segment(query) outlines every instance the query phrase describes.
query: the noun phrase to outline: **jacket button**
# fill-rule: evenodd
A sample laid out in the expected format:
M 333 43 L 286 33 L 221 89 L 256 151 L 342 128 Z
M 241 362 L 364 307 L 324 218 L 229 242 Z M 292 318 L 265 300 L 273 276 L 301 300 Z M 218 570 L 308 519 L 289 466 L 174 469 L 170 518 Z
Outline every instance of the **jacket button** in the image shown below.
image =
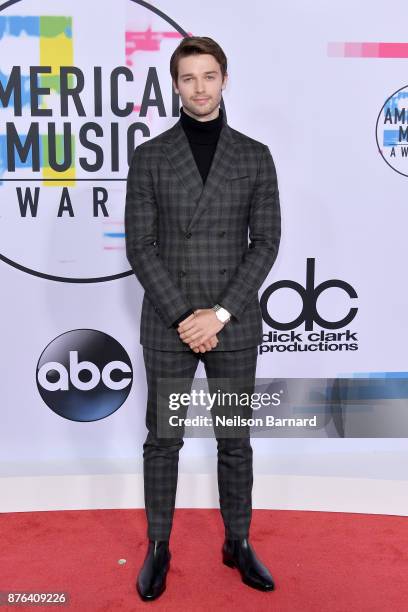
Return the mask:
M 183 270 L 182 269 L 179 273 L 180 277 L 182 277 L 186 276 L 186 272 Z
M 220 238 L 221 237 L 225 236 L 226 232 L 224 231 L 220 231 L 219 234 Z
M 226 273 L 226 269 L 220 269 L 220 274 L 225 274 Z
M 187 239 L 191 238 L 192 234 L 193 233 L 189 232 L 185 234 L 185 238 Z

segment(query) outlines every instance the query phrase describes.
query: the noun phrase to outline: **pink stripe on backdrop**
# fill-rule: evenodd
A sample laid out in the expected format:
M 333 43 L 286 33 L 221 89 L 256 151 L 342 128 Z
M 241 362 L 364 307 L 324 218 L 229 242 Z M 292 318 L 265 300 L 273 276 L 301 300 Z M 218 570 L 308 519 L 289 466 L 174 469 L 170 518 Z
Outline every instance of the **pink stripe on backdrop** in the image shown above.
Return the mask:
M 408 58 L 408 43 L 379 43 L 379 47 L 380 49 L 379 53 L 379 57 L 390 58 Z
M 344 56 L 347 57 L 362 57 L 363 45 L 363 43 L 354 43 L 346 42 L 345 45 L 345 52 Z
M 340 42 L 329 42 L 327 51 L 329 56 L 332 57 L 344 57 L 344 50 L 345 44 Z
M 408 43 L 394 43 L 360 42 L 328 42 L 327 52 L 330 57 L 342 57 L 383 58 L 408 58 Z
M 362 43 L 362 57 L 380 57 L 379 52 L 380 54 L 380 44 L 378 43 L 373 43 L 369 42 L 367 43 Z

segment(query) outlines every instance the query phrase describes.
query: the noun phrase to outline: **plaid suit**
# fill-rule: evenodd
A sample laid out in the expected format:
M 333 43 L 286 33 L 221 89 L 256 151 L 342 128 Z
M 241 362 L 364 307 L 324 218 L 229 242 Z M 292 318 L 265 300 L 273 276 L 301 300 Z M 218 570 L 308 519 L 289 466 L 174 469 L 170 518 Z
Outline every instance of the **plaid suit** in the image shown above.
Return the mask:
M 252 393 L 254 387 L 258 344 L 262 342 L 262 322 L 258 292 L 276 258 L 280 240 L 280 205 L 275 167 L 268 147 L 229 127 L 225 118 L 211 166 L 204 185 L 180 121 L 167 131 L 138 146 L 134 152 L 128 174 L 125 215 L 126 249 L 128 259 L 145 292 L 143 301 L 140 329 L 148 388 L 146 423 L 148 434 L 143 446 L 145 499 L 149 539 L 169 539 L 176 496 L 179 451 L 183 444 L 183 438 L 159 438 L 157 431 L 158 412 L 157 394 L 159 378 L 183 378 L 189 392 L 199 359 L 203 360 L 210 389 L 215 390 L 213 379 L 226 378 L 248 381 L 247 392 Z M 237 438 L 217 438 L 220 506 L 227 538 L 247 537 L 251 518 L 252 450 L 248 435 Z M 196 354 L 182 341 L 172 324 L 189 309 L 210 308 L 218 302 L 232 314 L 231 321 L 218 333 L 218 347 L 203 354 Z
M 231 128 L 224 120 L 209 174 L 204 186 L 188 141 L 179 121 L 170 129 L 138 146 L 134 151 L 128 175 L 125 214 L 126 248 L 128 260 L 145 291 L 140 324 L 140 341 L 143 346 L 168 351 L 190 351 L 189 346 L 181 342 L 177 330 L 171 326 L 188 309 L 210 308 L 218 302 L 234 316 L 220 333 L 216 351 L 236 350 L 260 344 L 262 340 L 262 319 L 258 296 L 258 291 L 276 259 L 280 240 L 280 209 L 277 179 L 273 160 L 268 147 Z M 248 246 L 248 227 L 250 242 Z
M 202 354 L 197 354 L 193 352 L 163 351 L 142 347 L 147 376 L 148 392 L 146 419 L 148 434 L 143 446 L 145 503 L 148 526 L 147 535 L 152 540 L 169 540 L 173 520 L 178 474 L 179 451 L 184 444 L 183 437 L 161 438 L 156 435 L 157 413 L 157 393 L 160 379 L 183 379 L 183 391 L 189 392 L 199 360 L 203 361 L 210 392 L 223 391 L 224 387 L 219 384 L 220 379 L 233 381 L 235 377 L 239 380 L 240 392 L 253 393 L 258 350 L 256 346 L 236 351 L 217 352 L 212 350 Z M 225 528 L 225 536 L 232 539 L 248 536 L 251 518 L 253 474 L 253 454 L 249 436 L 233 437 L 224 437 L 217 436 L 218 465 L 217 470 L 220 508 Z M 184 415 L 188 411 L 186 407 L 180 414 Z M 230 390 L 236 388 L 231 385 L 225 389 Z M 181 388 L 180 383 L 176 388 L 179 393 Z

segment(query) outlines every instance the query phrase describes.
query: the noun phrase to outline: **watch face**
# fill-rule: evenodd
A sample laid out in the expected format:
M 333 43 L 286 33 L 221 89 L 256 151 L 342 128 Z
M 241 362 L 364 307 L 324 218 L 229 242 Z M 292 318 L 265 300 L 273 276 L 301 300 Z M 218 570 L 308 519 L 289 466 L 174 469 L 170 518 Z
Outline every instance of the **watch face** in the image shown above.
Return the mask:
M 224 310 L 226 309 L 221 308 L 217 313 L 219 317 L 219 318 L 224 324 L 229 318 L 228 313 Z
M 229 322 L 230 316 L 227 310 L 224 308 L 220 306 L 217 307 L 219 308 L 214 308 L 217 318 L 223 323 Z

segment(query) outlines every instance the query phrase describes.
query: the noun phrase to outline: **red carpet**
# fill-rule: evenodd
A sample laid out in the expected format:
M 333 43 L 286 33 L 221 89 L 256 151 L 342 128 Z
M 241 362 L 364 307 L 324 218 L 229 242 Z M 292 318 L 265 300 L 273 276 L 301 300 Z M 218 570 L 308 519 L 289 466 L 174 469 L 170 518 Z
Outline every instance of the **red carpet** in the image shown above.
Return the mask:
M 32 609 L 38 611 L 57 609 L 82 612 L 155 609 L 159 611 L 196 612 L 212 610 L 251 611 L 255 609 L 294 612 L 405 612 L 408 608 L 408 523 L 405 517 L 299 511 L 254 510 L 250 538 L 259 557 L 269 568 L 276 581 L 276 590 L 264 594 L 242 584 L 238 571 L 222 565 L 220 551 L 223 539 L 223 528 L 219 510 L 177 509 L 170 545 L 173 556 L 165 593 L 155 602 L 142 602 L 135 591 L 134 581 L 146 551 L 146 526 L 144 510 L 104 510 L 0 514 L 1 547 L 0 592 L 10 590 L 40 592 L 67 591 L 71 597 L 69 605 L 61 606 L 9 607 L 1 606 L 1 610 Z M 126 565 L 117 564 L 120 558 L 127 559 Z

